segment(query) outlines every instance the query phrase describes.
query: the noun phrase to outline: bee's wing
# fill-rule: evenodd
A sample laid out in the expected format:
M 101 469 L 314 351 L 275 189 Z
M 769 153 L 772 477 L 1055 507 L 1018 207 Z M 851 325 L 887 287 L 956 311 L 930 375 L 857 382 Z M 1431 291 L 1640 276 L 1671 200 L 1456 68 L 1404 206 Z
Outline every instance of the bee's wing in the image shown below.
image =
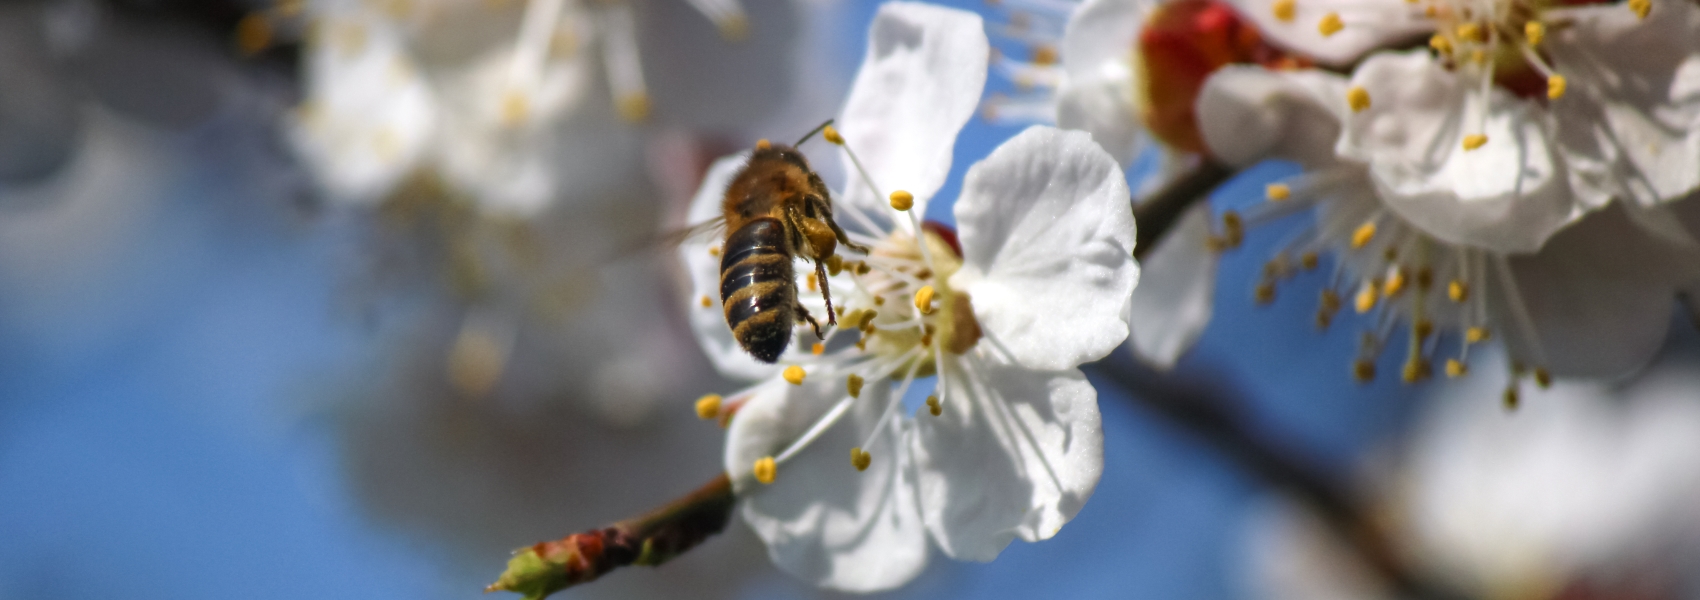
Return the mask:
M 655 252 L 675 249 L 684 244 L 699 242 L 717 237 L 725 230 L 725 220 L 723 216 L 716 216 L 708 221 L 662 233 L 627 247 L 616 253 L 615 258 L 622 259 L 645 255 Z

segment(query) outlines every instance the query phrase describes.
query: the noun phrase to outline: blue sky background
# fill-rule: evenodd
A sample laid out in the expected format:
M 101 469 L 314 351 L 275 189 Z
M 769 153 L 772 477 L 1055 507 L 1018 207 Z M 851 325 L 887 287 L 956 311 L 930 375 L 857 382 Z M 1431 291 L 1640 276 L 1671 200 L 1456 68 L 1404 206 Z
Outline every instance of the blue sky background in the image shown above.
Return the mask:
M 339 395 L 328 386 L 383 361 L 377 338 L 334 308 L 347 268 L 337 262 L 350 233 L 333 224 L 301 222 L 279 207 L 230 206 L 247 193 L 246 181 L 219 168 L 221 153 L 201 148 L 206 163 L 153 202 L 138 243 L 108 266 L 91 293 L 107 296 L 99 319 L 67 310 L 49 319 L 25 310 L 0 310 L 0 599 L 419 599 L 478 597 L 464 572 L 496 574 L 504 557 L 491 556 L 487 564 L 465 565 L 429 536 L 376 518 L 351 489 L 335 429 L 322 405 Z M 1240 598 L 1239 547 L 1248 513 L 1265 491 L 1200 442 L 1106 388 L 1101 394 L 1106 432 L 1106 473 L 1094 499 L 1054 540 L 1039 544 L 1014 543 L 994 564 L 951 564 L 941 558 L 921 580 L 890 597 Z M 1349 318 L 1324 335 L 1313 328 L 1314 294 L 1322 274 L 1304 275 L 1270 307 L 1254 307 L 1250 295 L 1263 261 L 1293 222 L 1253 231 L 1245 247 L 1224 257 L 1214 320 L 1199 348 L 1179 367 L 1182 375 L 1221 377 L 1245 393 L 1256 425 L 1331 471 L 1344 474 L 1361 453 L 1410 413 L 1411 395 L 1387 378 L 1364 388 L 1347 374 L 1356 336 Z M 931 216 L 943 216 L 967 166 L 1019 129 L 975 120 L 958 141 L 956 166 Z M 1264 182 L 1292 171 L 1278 165 L 1255 169 L 1230 183 L 1215 198 L 1218 209 L 1258 201 Z M 748 598 L 791 598 L 809 589 L 772 569 L 741 588 Z M 864 31 L 873 3 L 848 3 L 837 20 L 848 30 Z M 0 308 L 38 291 L 7 280 L 0 283 Z M 843 58 L 852 65 L 861 57 L 861 35 L 849 35 Z M 1398 356 L 1384 359 L 1381 372 L 1395 374 Z M 557 537 L 561 531 L 537 531 L 537 539 Z M 716 553 L 716 539 L 698 552 Z

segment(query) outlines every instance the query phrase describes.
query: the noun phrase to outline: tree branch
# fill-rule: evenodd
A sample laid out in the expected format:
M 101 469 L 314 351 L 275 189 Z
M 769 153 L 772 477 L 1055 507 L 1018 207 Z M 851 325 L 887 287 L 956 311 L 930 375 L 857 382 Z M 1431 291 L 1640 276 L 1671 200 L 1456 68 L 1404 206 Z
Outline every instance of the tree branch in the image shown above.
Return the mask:
M 1233 175 L 1235 171 L 1227 166 L 1205 158 L 1191 170 L 1176 177 L 1141 201 L 1134 203 L 1133 210 L 1137 226 L 1134 256 L 1141 259 L 1154 247 L 1156 243 L 1193 204 L 1204 199 L 1216 187 Z

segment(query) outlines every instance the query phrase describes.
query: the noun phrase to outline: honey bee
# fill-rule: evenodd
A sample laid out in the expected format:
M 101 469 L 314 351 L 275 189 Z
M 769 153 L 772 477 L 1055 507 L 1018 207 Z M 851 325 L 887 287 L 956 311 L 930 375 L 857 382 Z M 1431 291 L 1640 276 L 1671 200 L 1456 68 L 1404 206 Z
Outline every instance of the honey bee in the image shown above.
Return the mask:
M 720 273 L 720 289 L 726 321 L 741 347 L 760 361 L 772 364 L 788 348 L 795 322 L 810 322 L 818 338 L 823 336 L 820 324 L 798 300 L 793 258 L 813 261 L 827 310 L 829 325 L 837 325 L 827 284 L 826 261 L 834 255 L 839 244 L 865 254 L 869 248 L 852 242 L 834 219 L 829 191 L 796 147 L 761 140 L 746 164 L 734 177 L 723 195 L 721 218 L 698 227 L 724 226 Z M 830 120 L 803 137 L 797 146 L 831 124 Z

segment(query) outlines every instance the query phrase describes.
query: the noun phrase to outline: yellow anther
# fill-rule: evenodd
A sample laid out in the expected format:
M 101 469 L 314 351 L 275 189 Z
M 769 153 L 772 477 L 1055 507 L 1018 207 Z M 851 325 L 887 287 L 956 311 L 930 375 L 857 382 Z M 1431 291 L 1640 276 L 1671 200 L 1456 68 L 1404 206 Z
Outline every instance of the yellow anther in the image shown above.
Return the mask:
M 871 464 L 871 454 L 859 447 L 851 448 L 851 463 L 857 471 L 865 471 Z
M 1425 319 L 1420 319 L 1413 322 L 1412 332 L 1414 336 L 1420 340 L 1425 339 L 1434 333 L 1434 325 L 1432 321 Z
M 715 418 L 719 414 L 722 404 L 722 396 L 715 394 L 708 394 L 697 400 L 695 404 L 695 409 L 697 416 L 701 419 L 706 420 Z
M 834 254 L 827 259 L 827 267 L 829 275 L 835 276 L 841 273 L 844 265 L 842 258 L 838 255 Z
M 1448 297 L 1452 302 L 1461 303 L 1465 301 L 1469 298 L 1469 287 L 1464 281 L 1454 279 L 1448 285 Z
M 1031 62 L 1036 65 L 1045 66 L 1055 64 L 1058 60 L 1059 56 L 1058 52 L 1054 47 L 1046 45 L 1042 45 L 1033 49 L 1031 58 Z
M 1353 373 L 1354 379 L 1361 383 L 1368 383 L 1374 379 L 1376 370 L 1374 363 L 1366 359 L 1359 359 L 1353 363 Z
M 932 302 L 936 293 L 932 286 L 924 286 L 916 292 L 914 299 L 914 303 L 917 309 L 923 314 L 929 314 L 933 311 Z
M 1644 19 L 1649 15 L 1652 8 L 1652 4 L 1651 0 L 1627 0 L 1628 7 L 1636 14 L 1638 18 Z
M 1377 230 L 1377 225 L 1372 221 L 1364 223 L 1354 230 L 1350 242 L 1351 248 L 1355 250 L 1360 249 L 1367 245 L 1374 237 Z
M 1455 32 L 1458 37 L 1465 40 L 1479 42 L 1484 41 L 1484 32 L 1480 24 L 1473 22 L 1468 22 L 1460 24 L 1456 27 Z
M 1482 48 L 1474 48 L 1470 54 L 1469 59 L 1472 64 L 1479 65 L 1487 65 L 1489 55 L 1486 50 Z
M 717 246 L 713 246 L 708 249 L 709 256 L 718 257 L 721 253 L 721 248 Z
M 1366 313 L 1373 309 L 1379 297 L 1377 285 L 1372 281 L 1366 281 L 1356 296 L 1354 303 L 1354 308 L 1359 314 Z
M 783 372 L 782 376 L 788 382 L 794 385 L 800 385 L 803 381 L 806 374 L 803 368 L 797 365 L 789 365 Z
M 857 275 L 866 275 L 872 271 L 871 266 L 862 261 L 858 261 L 856 267 L 855 271 Z
M 1303 269 L 1308 270 L 1313 270 L 1319 265 L 1319 257 L 1317 252 L 1313 251 L 1304 252 L 1300 257 L 1300 263 Z
M 1514 383 L 1506 388 L 1503 394 L 1502 401 L 1506 410 L 1515 410 L 1519 407 L 1520 401 L 1520 396 L 1517 388 Z
M 824 353 L 824 344 L 820 342 L 814 342 L 811 347 L 811 354 L 816 355 L 820 355 Z
M 1457 359 L 1447 359 L 1445 366 L 1445 373 L 1450 378 L 1458 378 L 1468 374 L 1468 369 L 1466 365 Z
M 702 295 L 699 300 L 700 305 L 705 308 L 712 307 L 712 299 L 707 295 Z
M 1275 286 L 1273 282 L 1265 281 L 1258 284 L 1254 291 L 1254 299 L 1260 305 L 1267 305 L 1273 302 L 1275 298 Z
M 1490 335 L 1489 330 L 1483 327 L 1471 327 L 1466 329 L 1465 334 L 1465 339 L 1467 343 L 1474 344 L 1482 342 L 1488 339 Z
M 865 310 L 858 322 L 858 328 L 866 330 L 872 328 L 873 322 L 878 315 L 877 311 L 871 310 Z
M 847 379 L 847 393 L 853 398 L 859 398 L 859 395 L 863 388 L 865 382 L 864 378 L 856 374 L 851 374 Z
M 931 415 L 938 416 L 942 414 L 942 406 L 937 395 L 930 395 L 926 400 L 926 404 Z
M 1291 196 L 1291 189 L 1288 184 L 1280 183 L 1274 183 L 1266 185 L 1266 198 L 1271 201 L 1281 201 L 1288 200 Z
M 823 128 L 822 135 L 824 139 L 830 143 L 837 145 L 844 145 L 844 140 L 836 128 L 831 125 L 828 125 Z
M 771 148 L 771 143 L 768 139 L 762 138 L 764 139 L 759 139 L 756 143 L 756 148 L 759 150 L 767 150 Z
M 1419 292 L 1426 292 L 1432 288 L 1434 275 L 1431 268 L 1424 266 L 1417 269 L 1415 277 L 1415 283 Z
M 901 211 L 906 211 L 912 208 L 914 204 L 914 196 L 905 190 L 898 190 L 890 193 L 890 205 L 895 209 Z
M 754 476 L 760 483 L 769 484 L 773 483 L 776 477 L 777 466 L 774 457 L 769 456 L 756 460 L 753 467 Z
M 1331 314 L 1338 311 L 1341 305 L 1341 300 L 1338 294 L 1332 289 L 1323 289 L 1320 295 L 1319 310 L 1325 313 Z
M 1545 26 L 1541 22 L 1532 21 L 1525 23 L 1524 32 L 1528 44 L 1532 46 L 1538 45 L 1543 41 L 1546 30 Z
M 1469 151 L 1477 149 L 1481 147 L 1487 143 L 1488 139 L 1485 134 L 1469 134 L 1463 137 L 1462 146 L 1465 151 Z
M 1285 22 L 1290 22 L 1294 20 L 1296 16 L 1296 0 L 1276 0 L 1272 5 L 1273 15 L 1279 20 Z
M 817 275 L 811 272 L 806 279 L 806 287 L 811 293 L 819 290 Z
M 1383 296 L 1386 298 L 1391 298 L 1403 291 L 1407 279 L 1405 273 L 1405 269 L 1393 269 L 1383 288 Z
M 875 295 L 873 299 L 876 306 L 883 306 L 885 302 L 885 298 L 881 295 Z
M 1360 112 L 1371 107 L 1371 99 L 1367 89 L 1361 86 L 1352 86 L 1347 93 L 1348 104 L 1353 112 Z
M 1453 50 L 1452 42 L 1442 34 L 1434 34 L 1429 41 L 1429 46 L 1442 55 L 1450 55 Z
M 642 92 L 633 92 L 625 95 L 617 100 L 618 113 L 625 120 L 629 122 L 642 122 L 648 118 L 651 108 L 651 103 L 647 94 Z
M 1549 99 L 1554 100 L 1561 98 L 1565 93 L 1567 86 L 1567 80 L 1561 75 L 1553 75 L 1548 77 L 1547 82 L 1547 95 Z
M 1339 32 L 1344 28 L 1344 24 L 1339 14 L 1335 12 L 1329 12 L 1318 22 L 1318 30 L 1321 35 L 1325 37 L 1329 37 Z
M 1402 371 L 1402 380 L 1408 384 L 1414 383 L 1428 378 L 1432 373 L 1431 367 L 1427 361 L 1417 357 L 1413 357 L 1404 364 Z
M 1544 368 L 1540 367 L 1536 367 L 1532 373 L 1535 383 L 1542 389 L 1546 389 L 1550 387 L 1552 383 L 1552 379 L 1550 373 Z

